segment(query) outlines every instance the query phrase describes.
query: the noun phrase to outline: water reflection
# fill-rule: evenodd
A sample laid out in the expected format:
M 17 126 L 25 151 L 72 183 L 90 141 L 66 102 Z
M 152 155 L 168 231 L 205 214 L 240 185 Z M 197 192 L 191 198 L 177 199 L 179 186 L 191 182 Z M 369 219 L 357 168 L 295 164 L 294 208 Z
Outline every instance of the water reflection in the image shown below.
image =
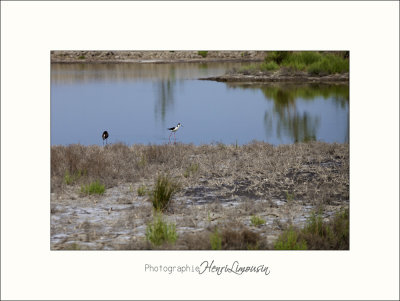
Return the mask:
M 321 119 L 317 116 L 311 116 L 308 112 L 301 113 L 297 112 L 294 107 L 288 107 L 283 110 L 278 111 L 279 117 L 275 123 L 276 118 L 270 112 L 266 111 L 264 117 L 264 124 L 267 136 L 271 136 L 273 129 L 273 124 L 276 123 L 276 134 L 279 139 L 286 136 L 290 136 L 293 142 L 299 142 L 316 141 L 316 132 L 318 128 Z
M 302 142 L 313 141 L 317 139 L 317 131 L 320 125 L 320 119 L 319 115 L 313 115 L 308 111 L 304 111 L 297 103 L 299 100 L 311 102 L 319 98 L 333 100 L 336 105 L 343 109 L 348 109 L 349 95 L 349 86 L 341 84 L 300 84 L 275 83 L 271 84 L 228 84 L 229 87 L 234 88 L 261 90 L 266 100 L 273 102 L 273 112 L 266 110 L 264 117 L 264 125 L 267 137 L 273 135 L 274 127 L 276 135 L 279 139 L 285 136 L 290 136 L 293 142 Z M 344 140 L 348 143 L 349 121 L 347 117 L 347 129 Z
M 172 79 L 168 79 L 166 80 L 162 80 L 157 83 L 157 99 L 155 103 L 155 116 L 158 121 L 161 117 L 161 120 L 164 127 L 165 124 L 165 119 L 167 110 L 173 107 L 174 101 L 174 91 L 176 83 L 176 81 Z

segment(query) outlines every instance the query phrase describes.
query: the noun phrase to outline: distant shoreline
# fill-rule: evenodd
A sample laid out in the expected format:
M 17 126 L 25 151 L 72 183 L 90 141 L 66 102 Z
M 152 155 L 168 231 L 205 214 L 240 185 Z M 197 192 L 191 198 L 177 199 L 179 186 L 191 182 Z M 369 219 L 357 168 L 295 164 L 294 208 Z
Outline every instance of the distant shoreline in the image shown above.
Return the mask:
M 65 64 L 82 63 L 111 63 L 115 64 L 120 63 L 136 63 L 140 64 L 151 63 L 196 63 L 219 62 L 258 62 L 264 59 L 266 52 L 264 51 L 51 51 L 51 63 L 61 63 Z

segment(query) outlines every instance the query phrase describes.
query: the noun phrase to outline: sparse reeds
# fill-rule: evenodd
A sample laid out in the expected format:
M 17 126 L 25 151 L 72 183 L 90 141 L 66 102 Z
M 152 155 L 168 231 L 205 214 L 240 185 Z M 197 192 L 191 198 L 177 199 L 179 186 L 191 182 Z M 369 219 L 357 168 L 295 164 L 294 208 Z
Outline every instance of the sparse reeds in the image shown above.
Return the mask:
M 164 221 L 161 213 L 156 211 L 155 210 L 155 215 L 153 221 L 147 225 L 146 232 L 146 239 L 150 242 L 155 246 L 159 246 L 165 243 L 169 243 L 172 244 L 176 242 L 178 236 L 176 230 L 176 226 L 172 223 L 168 223 Z
M 179 184 L 173 180 L 170 176 L 163 174 L 158 175 L 153 188 L 149 193 L 149 198 L 153 205 L 154 209 L 161 211 L 165 210 L 168 206 L 174 193 L 176 193 L 179 188 Z

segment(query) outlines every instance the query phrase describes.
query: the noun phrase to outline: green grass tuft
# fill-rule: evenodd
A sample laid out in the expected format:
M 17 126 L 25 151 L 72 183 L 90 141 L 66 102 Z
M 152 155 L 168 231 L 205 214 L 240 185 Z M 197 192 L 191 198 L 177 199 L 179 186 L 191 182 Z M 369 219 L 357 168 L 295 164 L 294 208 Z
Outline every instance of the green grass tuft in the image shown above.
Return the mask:
M 156 212 L 156 214 L 152 223 L 148 224 L 146 231 L 146 239 L 150 242 L 155 246 L 159 246 L 165 243 L 173 243 L 177 240 L 176 225 L 172 223 L 170 224 L 163 221 L 161 213 Z
M 67 170 L 64 175 L 64 183 L 68 185 L 70 185 L 76 182 L 84 175 L 86 175 L 86 174 L 85 170 L 83 173 L 81 170 L 76 171 L 72 174 Z
M 258 216 L 252 216 L 251 219 L 251 224 L 254 226 L 259 226 L 265 224 L 266 221 L 260 217 Z
M 149 197 L 155 209 L 162 211 L 166 209 L 174 193 L 179 189 L 179 185 L 175 182 L 168 177 L 170 176 L 164 175 L 159 175 L 155 183 L 153 190 L 149 192 Z
M 72 184 L 74 182 L 73 178 L 67 170 L 64 176 L 64 182 L 68 185 Z
M 88 185 L 81 186 L 81 192 L 87 194 L 91 195 L 92 194 L 103 194 L 105 191 L 105 186 L 101 184 L 100 183 L 99 181 L 95 181 Z
M 216 227 L 215 232 L 210 235 L 210 239 L 211 249 L 214 250 L 221 250 L 222 248 L 222 238 Z
M 143 196 L 145 195 L 147 191 L 147 187 L 144 185 L 140 185 L 142 186 L 138 187 L 137 192 L 138 196 Z
M 305 241 L 300 239 L 298 231 L 291 227 L 282 234 L 280 236 L 276 242 L 275 243 L 274 248 L 277 250 L 305 250 L 307 249 L 307 245 Z

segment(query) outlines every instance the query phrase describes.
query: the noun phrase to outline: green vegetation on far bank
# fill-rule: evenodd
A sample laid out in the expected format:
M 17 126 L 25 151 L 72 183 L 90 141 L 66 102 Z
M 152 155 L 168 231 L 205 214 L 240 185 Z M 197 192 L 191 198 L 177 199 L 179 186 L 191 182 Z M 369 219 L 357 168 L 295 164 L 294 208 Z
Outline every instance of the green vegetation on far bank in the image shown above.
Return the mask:
M 284 69 L 289 72 L 303 71 L 311 75 L 317 75 L 321 76 L 338 73 L 344 73 L 349 72 L 349 65 L 348 52 L 345 51 L 336 53 L 331 53 L 315 51 L 300 51 L 296 52 L 292 51 L 271 51 L 265 58 L 261 64 L 252 64 L 241 68 L 238 72 L 264 72 L 280 70 Z

